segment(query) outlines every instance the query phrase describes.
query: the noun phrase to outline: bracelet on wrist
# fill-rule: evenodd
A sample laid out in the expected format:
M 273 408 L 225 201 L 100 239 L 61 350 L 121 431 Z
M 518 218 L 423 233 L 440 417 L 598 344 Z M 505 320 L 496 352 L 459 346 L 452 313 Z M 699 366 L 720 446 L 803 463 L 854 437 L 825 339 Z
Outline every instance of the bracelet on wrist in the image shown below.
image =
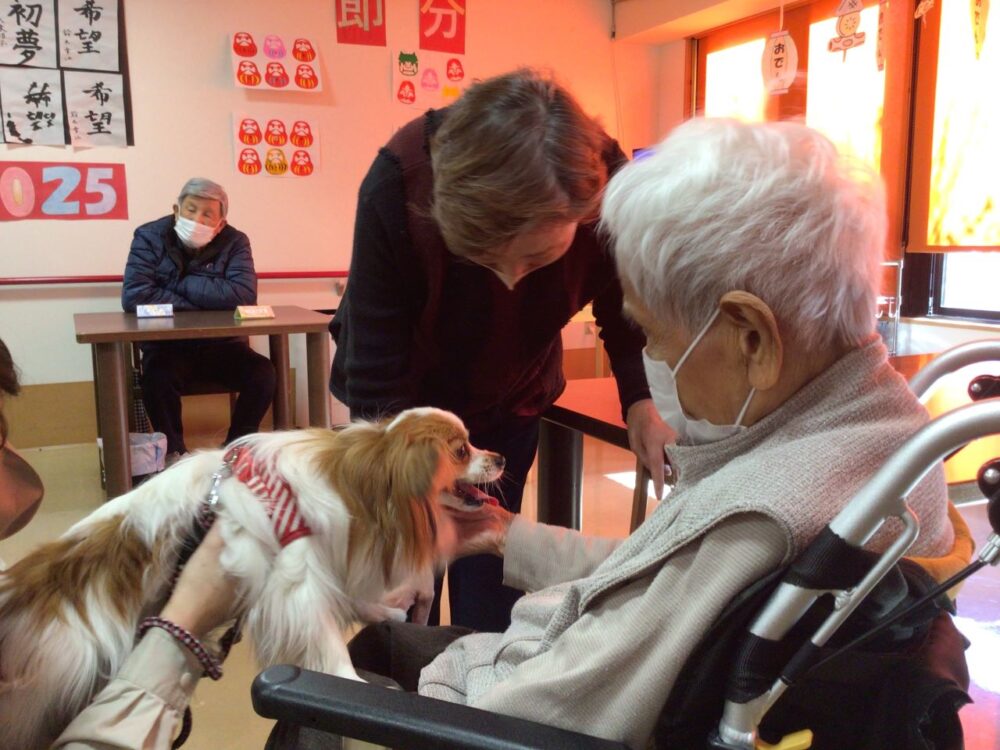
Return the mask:
M 140 638 L 152 627 L 161 628 L 186 647 L 196 658 L 204 669 L 204 674 L 214 680 L 219 680 L 222 676 L 222 666 L 220 660 L 213 656 L 195 636 L 179 625 L 163 618 L 155 617 L 148 617 L 141 621 L 138 627 L 138 634 Z

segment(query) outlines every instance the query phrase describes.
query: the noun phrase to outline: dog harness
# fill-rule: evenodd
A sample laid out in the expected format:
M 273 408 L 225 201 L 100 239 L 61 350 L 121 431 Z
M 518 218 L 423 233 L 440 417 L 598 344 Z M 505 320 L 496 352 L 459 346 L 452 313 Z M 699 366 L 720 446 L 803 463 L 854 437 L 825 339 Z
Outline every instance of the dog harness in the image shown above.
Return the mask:
M 280 475 L 272 473 L 263 465 L 255 461 L 251 451 L 246 447 L 240 446 L 231 450 L 230 454 L 235 454 L 230 462 L 230 455 L 226 455 L 226 462 L 231 468 L 232 476 L 240 481 L 264 502 L 268 517 L 271 521 L 278 543 L 283 547 L 303 537 L 311 535 L 312 531 L 299 512 L 296 495 Z

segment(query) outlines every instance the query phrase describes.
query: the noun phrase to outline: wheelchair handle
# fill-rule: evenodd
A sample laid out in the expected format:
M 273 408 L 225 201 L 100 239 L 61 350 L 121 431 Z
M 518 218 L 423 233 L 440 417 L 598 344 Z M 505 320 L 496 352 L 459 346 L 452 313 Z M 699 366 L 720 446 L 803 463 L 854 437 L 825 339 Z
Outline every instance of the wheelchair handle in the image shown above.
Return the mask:
M 983 361 L 1000 360 L 1000 339 L 989 339 L 970 342 L 956 346 L 939 354 L 911 378 L 909 382 L 910 388 L 919 399 L 942 377 L 965 366 Z

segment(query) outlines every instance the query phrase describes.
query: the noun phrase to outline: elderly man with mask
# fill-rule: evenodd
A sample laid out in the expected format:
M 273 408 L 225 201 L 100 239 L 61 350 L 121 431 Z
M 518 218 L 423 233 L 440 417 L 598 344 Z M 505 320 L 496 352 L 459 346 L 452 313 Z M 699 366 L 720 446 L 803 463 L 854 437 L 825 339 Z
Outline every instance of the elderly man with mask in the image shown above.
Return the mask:
M 223 187 L 207 179 L 191 178 L 183 187 L 171 214 L 136 228 L 125 270 L 122 297 L 123 310 L 133 313 L 138 305 L 171 303 L 174 310 L 234 310 L 237 306 L 257 303 L 257 281 L 248 237 L 227 223 L 229 200 Z M 144 403 L 154 428 L 167 436 L 168 464 L 187 452 L 181 418 L 181 396 L 187 382 L 208 377 L 239 393 L 232 415 L 226 443 L 257 430 L 275 391 L 275 371 L 267 358 L 253 351 L 243 337 L 169 342 L 149 342 L 142 345 Z

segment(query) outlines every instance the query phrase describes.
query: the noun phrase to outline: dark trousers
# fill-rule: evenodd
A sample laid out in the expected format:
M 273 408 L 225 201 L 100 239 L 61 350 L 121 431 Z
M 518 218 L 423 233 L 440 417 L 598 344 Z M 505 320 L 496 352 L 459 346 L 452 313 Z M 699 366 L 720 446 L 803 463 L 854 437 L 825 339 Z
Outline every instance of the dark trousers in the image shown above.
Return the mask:
M 142 351 L 142 383 L 143 399 L 147 413 L 154 429 L 167 435 L 167 452 L 186 452 L 183 434 L 181 397 L 192 384 L 209 382 L 239 393 L 232 415 L 226 443 L 243 436 L 258 431 L 261 420 L 273 401 L 276 384 L 275 370 L 269 359 L 253 351 L 245 340 L 230 341 L 182 342 L 167 342 L 144 347 Z
M 389 621 L 368 626 L 359 632 L 348 645 L 351 661 L 362 678 L 371 683 L 416 692 L 421 670 L 455 640 L 471 632 L 468 628 L 452 627 L 428 627 L 407 623 Z M 270 734 L 265 750 L 338 750 L 342 747 L 341 738 L 300 725 L 278 722 Z
M 503 560 L 491 555 L 478 555 L 460 559 L 449 566 L 448 577 L 451 624 L 485 632 L 503 632 L 509 626 L 511 609 L 523 592 L 502 584 Z M 498 486 L 482 488 L 495 497 L 510 511 L 520 512 L 525 481 L 536 454 L 539 436 L 539 419 L 511 427 L 504 427 L 487 432 L 470 434 L 470 441 L 475 447 L 500 453 L 507 459 L 503 475 Z M 441 581 L 437 581 L 436 595 L 428 624 L 435 625 L 440 622 Z

